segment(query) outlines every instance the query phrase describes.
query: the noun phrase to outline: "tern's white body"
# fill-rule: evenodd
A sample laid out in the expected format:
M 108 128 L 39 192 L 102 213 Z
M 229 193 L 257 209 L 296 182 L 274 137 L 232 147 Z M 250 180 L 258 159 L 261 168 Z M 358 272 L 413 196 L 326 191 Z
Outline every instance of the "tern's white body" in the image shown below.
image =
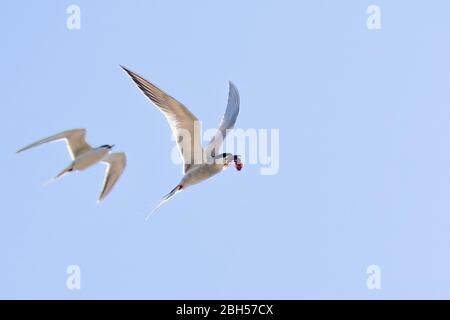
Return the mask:
M 212 177 L 227 168 L 228 165 L 212 163 L 214 164 L 209 164 L 205 163 L 207 164 L 192 165 L 189 169 L 184 175 L 182 179 L 179 184 L 185 189 L 189 186 L 199 183 L 207 179 Z
M 220 147 L 226 136 L 228 130 L 233 128 L 239 113 L 239 94 L 237 89 L 233 83 L 229 82 L 229 91 L 227 108 L 217 132 L 205 150 L 201 147 L 199 125 L 195 123 L 199 121 L 184 105 L 139 75 L 123 67 L 122 67 L 127 73 L 139 88 L 154 104 L 163 114 L 168 121 L 174 135 L 177 139 L 177 145 L 184 162 L 183 177 L 177 186 L 168 194 L 163 199 L 153 211 L 156 211 L 160 206 L 171 198 L 177 193 L 192 185 L 199 183 L 217 174 L 225 169 L 228 165 L 234 161 L 238 170 L 242 169 L 242 165 L 238 156 L 234 156 L 230 154 L 217 155 L 216 152 Z M 202 164 L 195 161 L 197 159 L 206 159 Z
M 73 129 L 56 134 L 33 143 L 17 151 L 19 153 L 39 145 L 56 141 L 63 140 L 66 142 L 69 153 L 72 159 L 71 164 L 58 174 L 52 181 L 70 172 L 87 169 L 97 163 L 102 162 L 106 164 L 107 168 L 101 194 L 98 199 L 99 202 L 106 197 L 112 189 L 124 170 L 126 165 L 126 157 L 125 153 L 110 153 L 113 146 L 105 145 L 95 148 L 93 148 L 85 141 L 86 129 Z
M 100 147 L 98 148 L 94 148 L 85 152 L 81 154 L 72 162 L 71 167 L 75 170 L 84 170 L 94 165 L 95 164 L 100 162 L 110 154 L 110 149 L 106 148 L 102 148 Z

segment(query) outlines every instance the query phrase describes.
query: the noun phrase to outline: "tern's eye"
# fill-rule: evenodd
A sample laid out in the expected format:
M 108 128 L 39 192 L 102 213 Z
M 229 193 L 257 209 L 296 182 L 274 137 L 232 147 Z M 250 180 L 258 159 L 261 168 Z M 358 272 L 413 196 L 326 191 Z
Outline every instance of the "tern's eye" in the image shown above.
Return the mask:
M 224 158 L 226 158 L 226 153 L 223 153 L 222 156 Z

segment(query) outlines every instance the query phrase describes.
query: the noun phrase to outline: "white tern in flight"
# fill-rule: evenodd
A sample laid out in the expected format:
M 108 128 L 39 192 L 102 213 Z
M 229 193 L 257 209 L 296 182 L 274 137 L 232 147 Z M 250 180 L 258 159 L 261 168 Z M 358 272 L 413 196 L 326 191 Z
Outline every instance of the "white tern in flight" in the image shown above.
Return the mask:
M 229 153 L 224 153 L 216 154 L 226 136 L 228 130 L 233 128 L 239 113 L 239 108 L 240 100 L 238 91 L 235 85 L 229 81 L 229 91 L 227 108 L 216 133 L 205 150 L 203 150 L 200 139 L 200 128 L 197 117 L 192 113 L 181 103 L 139 75 L 121 66 L 128 74 L 145 96 L 147 96 L 162 113 L 167 120 L 173 133 L 177 140 L 177 146 L 183 160 L 183 177 L 176 187 L 167 194 L 147 217 L 157 210 L 166 202 L 179 192 L 183 191 L 190 186 L 203 181 L 213 176 L 227 168 L 232 162 L 239 172 L 243 166 L 240 156 Z
M 65 141 L 72 160 L 69 166 L 62 171 L 50 181 L 53 181 L 62 176 L 70 172 L 86 169 L 99 162 L 102 162 L 107 165 L 105 176 L 101 193 L 97 201 L 100 202 L 107 196 L 112 189 L 124 170 L 126 165 L 126 156 L 124 152 L 114 153 L 110 153 L 114 145 L 104 145 L 94 148 L 93 148 L 85 141 L 86 131 L 85 129 L 73 129 L 56 134 L 33 143 L 17 151 L 17 154 L 21 152 L 42 144 L 63 140 Z

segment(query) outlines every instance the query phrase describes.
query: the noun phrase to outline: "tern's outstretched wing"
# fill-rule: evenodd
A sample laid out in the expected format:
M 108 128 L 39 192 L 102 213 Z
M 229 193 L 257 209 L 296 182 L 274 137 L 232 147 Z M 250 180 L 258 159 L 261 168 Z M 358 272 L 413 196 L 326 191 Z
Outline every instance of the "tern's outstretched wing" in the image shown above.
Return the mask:
M 185 173 L 194 161 L 198 162 L 203 160 L 203 150 L 201 144 L 200 129 L 199 120 L 181 103 L 142 77 L 122 66 L 122 67 L 132 79 L 143 93 L 154 103 L 167 119 L 174 135 L 177 141 L 177 145 L 184 162 L 184 171 Z
M 107 196 L 114 186 L 120 177 L 124 170 L 126 166 L 126 154 L 122 152 L 118 153 L 112 153 L 102 160 L 107 166 L 107 167 L 103 184 L 102 191 L 97 201 L 99 202 L 103 200 Z
M 226 137 L 228 130 L 233 128 L 239 113 L 239 109 L 240 101 L 239 93 L 235 85 L 229 80 L 229 90 L 228 101 L 226 110 L 216 134 L 211 140 L 208 145 L 205 151 L 207 158 L 214 157 L 218 151 Z
M 61 140 L 65 140 L 69 152 L 72 159 L 73 160 L 79 155 L 91 149 L 91 146 L 85 141 L 86 129 L 73 129 L 56 134 L 33 143 L 17 151 L 17 153 L 24 151 L 39 145 L 47 143 Z

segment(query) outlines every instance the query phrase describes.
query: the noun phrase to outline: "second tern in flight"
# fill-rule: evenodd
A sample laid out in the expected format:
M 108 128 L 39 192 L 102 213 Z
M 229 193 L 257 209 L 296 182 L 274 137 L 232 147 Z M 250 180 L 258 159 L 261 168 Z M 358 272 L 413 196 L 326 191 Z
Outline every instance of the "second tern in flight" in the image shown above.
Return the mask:
M 227 168 L 233 162 L 239 172 L 243 166 L 240 156 L 229 153 L 224 153 L 216 154 L 226 136 L 228 130 L 233 128 L 239 113 L 239 105 L 240 101 L 238 91 L 235 85 L 229 81 L 229 91 L 227 108 L 216 134 L 211 140 L 205 151 L 201 145 L 199 120 L 181 103 L 139 75 L 121 66 L 128 74 L 145 96 L 147 96 L 162 113 L 168 121 L 173 133 L 177 140 L 177 145 L 183 159 L 183 176 L 180 182 L 167 194 L 147 217 L 160 208 L 166 202 L 172 198 L 175 194 L 184 190 L 188 187 L 203 181 L 213 176 Z
M 42 144 L 63 140 L 65 141 L 72 160 L 71 164 L 58 174 L 52 181 L 70 172 L 86 169 L 99 162 L 102 162 L 107 165 L 107 168 L 101 193 L 98 199 L 98 202 L 102 201 L 110 192 L 121 175 L 126 165 L 126 156 L 124 152 L 116 153 L 110 153 L 114 145 L 103 145 L 99 147 L 93 148 L 85 141 L 86 129 L 73 129 L 56 134 L 33 143 L 17 151 L 17 154 L 21 152 Z

